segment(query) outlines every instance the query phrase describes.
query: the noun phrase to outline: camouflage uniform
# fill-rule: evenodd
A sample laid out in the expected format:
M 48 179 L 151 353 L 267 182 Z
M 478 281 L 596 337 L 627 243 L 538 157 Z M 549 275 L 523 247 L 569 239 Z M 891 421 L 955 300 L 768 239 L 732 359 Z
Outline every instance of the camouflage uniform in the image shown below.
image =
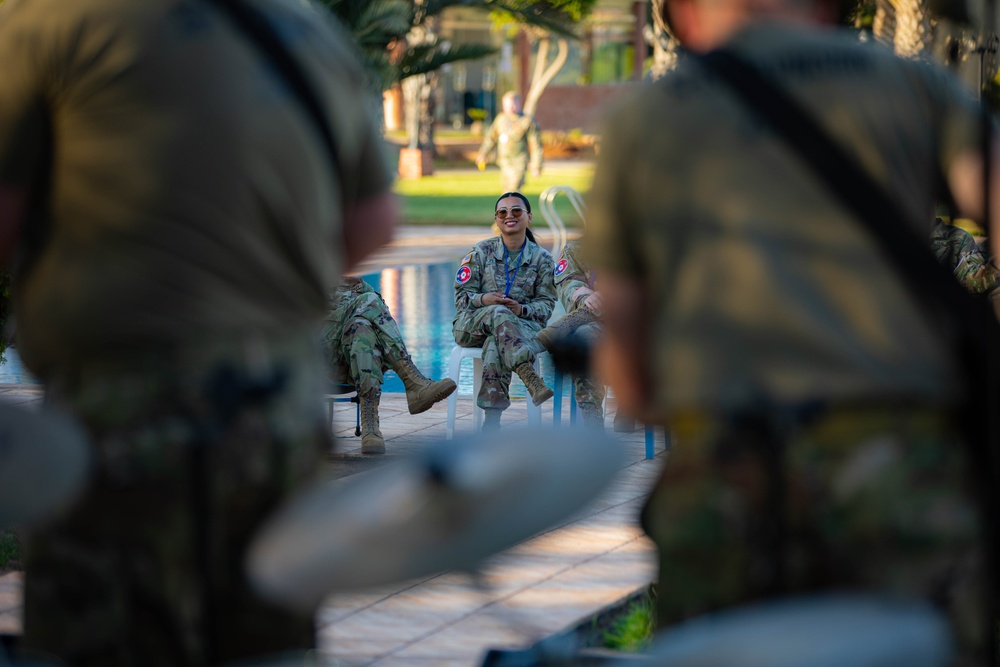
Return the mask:
M 554 282 L 558 297 L 567 314 L 585 307 L 583 303 L 587 295 L 574 298 L 573 293 L 581 287 L 593 288 L 592 277 L 578 257 L 579 240 L 569 242 L 564 248 L 561 256 L 554 269 Z M 601 411 L 605 393 L 604 384 L 584 376 L 574 377 L 574 384 L 577 403 L 582 407 Z M 576 332 L 590 340 L 596 340 L 600 334 L 600 327 L 594 323 L 577 328 Z
M 408 355 L 400 332 L 381 295 L 360 278 L 349 279 L 330 295 L 330 311 L 323 327 L 323 341 L 331 365 L 338 369 L 339 377 L 334 377 L 335 381 L 346 381 L 354 386 L 359 394 L 382 388 L 383 373 L 392 368 L 393 363 Z
M 244 349 L 223 345 L 188 356 L 121 360 L 117 363 L 84 364 L 76 372 L 51 379 L 47 399 L 70 411 L 85 424 L 97 459 L 93 481 L 67 514 L 32 533 L 27 541 L 23 647 L 52 653 L 74 665 L 125 667 L 138 664 L 154 666 L 206 665 L 209 652 L 206 633 L 211 631 L 215 656 L 250 657 L 314 646 L 314 621 L 310 614 L 292 614 L 259 598 L 243 573 L 246 549 L 264 517 L 276 510 L 289 494 L 314 478 L 328 445 L 326 427 L 317 397 L 320 391 L 319 354 L 308 343 L 314 335 L 311 331 L 280 341 L 258 341 Z
M 664 627 L 688 615 L 780 594 L 852 587 L 921 596 L 943 607 L 965 654 L 984 647 L 985 609 L 971 600 L 985 592 L 983 519 L 974 501 L 966 446 L 952 415 L 966 392 L 946 325 L 903 280 L 859 220 L 854 219 L 797 155 L 694 58 L 668 76 L 630 94 L 607 120 L 588 205 L 585 258 L 597 270 L 638 289 L 648 314 L 642 321 L 647 348 L 634 351 L 650 368 L 643 420 L 669 426 L 675 436 L 662 478 L 646 505 L 642 518 L 660 553 L 659 622 Z M 972 98 L 944 73 L 877 48 L 859 47 L 850 32 L 776 22 L 742 27 L 725 45 L 772 77 L 898 201 L 912 225 L 897 231 L 927 241 L 926 220 L 955 157 L 978 149 L 980 111 Z
M 485 306 L 481 302 L 484 294 L 490 292 L 504 293 L 505 281 L 504 244 L 500 236 L 479 242 L 464 259 L 457 273 L 455 289 L 456 315 L 453 321 L 453 331 L 457 345 L 465 347 L 483 347 L 483 384 L 476 402 L 479 407 L 505 409 L 511 404 L 508 393 L 512 369 L 523 363 L 533 362 L 534 354 L 525 343 L 525 338 L 538 332 L 550 317 L 555 301 L 552 258 L 547 251 L 528 239 L 508 296 L 522 304 L 524 311 L 518 318 L 507 307 L 499 305 Z M 515 257 L 509 257 L 509 272 L 513 272 Z
M 903 403 L 894 409 L 881 406 L 827 409 L 804 420 L 787 414 L 785 424 L 799 424 L 780 434 L 782 415 L 775 415 L 774 429 L 692 416 L 675 419 L 670 457 L 642 515 L 642 526 L 659 547 L 660 584 L 657 599 L 658 624 L 662 627 L 713 610 L 763 598 L 822 590 L 878 590 L 894 595 L 923 597 L 934 602 L 952 619 L 960 646 L 980 645 L 982 624 L 975 622 L 983 607 L 981 529 L 976 507 L 966 491 L 965 448 L 946 412 L 917 411 Z
M 284 81 L 226 16 L 207 3 L 116 0 L 37 0 L 0 5 L 0 52 L 11 67 L 0 79 L 0 183 L 47 195 L 31 225 L 47 231 L 24 236 L 25 260 L 14 283 L 19 352 L 27 367 L 46 384 L 47 396 L 79 419 L 97 450 L 90 485 L 68 514 L 30 534 L 25 546 L 24 647 L 75 665 L 205 665 L 315 647 L 312 615 L 282 610 L 259 598 L 244 577 L 246 546 L 266 517 L 317 469 L 328 431 L 320 403 L 322 358 L 317 339 L 329 291 L 340 281 L 344 211 L 388 195 L 393 178 L 381 150 L 382 139 L 358 99 L 364 93 L 363 73 L 348 39 L 308 5 L 268 0 L 254 3 L 307 71 L 337 142 L 339 170 Z M 53 160 L 49 124 L 60 129 Z
M 497 163 L 500 168 L 502 180 L 501 191 L 506 192 L 519 191 L 524 183 L 525 173 L 529 166 L 529 154 L 531 170 L 538 171 L 542 166 L 542 152 L 539 127 L 531 116 L 524 114 L 512 114 L 502 111 L 493 122 L 480 147 L 479 156 L 485 159 L 495 147 L 497 154 Z
M 937 260 L 945 266 L 953 271 L 956 279 L 970 294 L 982 294 L 994 299 L 1000 296 L 1000 271 L 989 258 L 988 243 L 984 242 L 986 249 L 977 244 L 972 236 L 963 229 L 937 220 L 932 228 L 931 237 L 931 248 Z

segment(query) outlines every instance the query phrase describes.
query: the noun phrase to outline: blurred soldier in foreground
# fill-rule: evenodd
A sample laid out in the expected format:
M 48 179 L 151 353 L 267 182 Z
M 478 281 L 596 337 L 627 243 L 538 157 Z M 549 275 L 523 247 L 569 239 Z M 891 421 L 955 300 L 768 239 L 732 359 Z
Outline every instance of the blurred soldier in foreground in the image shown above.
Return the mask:
M 362 454 L 385 454 L 385 442 L 379 427 L 378 410 L 384 371 L 394 369 L 405 385 L 409 414 L 419 414 L 429 409 L 433 404 L 446 398 L 457 388 L 455 382 L 447 378 L 438 382 L 427 379 L 414 365 L 397 326 L 380 294 L 361 278 L 349 277 L 330 295 L 330 311 L 327 316 L 323 332 L 323 339 L 330 363 L 336 368 L 338 375 L 333 381 L 350 383 L 356 390 L 360 401 L 362 433 Z
M 973 236 L 960 227 L 946 223 L 937 218 L 931 232 L 931 248 L 937 260 L 954 273 L 956 279 L 969 293 L 987 296 L 994 301 L 1000 296 L 1000 271 L 990 258 L 988 243 L 977 244 Z
M 785 136 L 778 135 L 709 58 L 692 57 L 670 75 L 635 92 L 609 118 L 589 203 L 585 246 L 599 276 L 607 330 L 597 367 L 627 408 L 645 421 L 669 425 L 677 436 L 668 463 L 643 513 L 643 524 L 660 550 L 659 624 L 664 625 L 712 609 L 788 593 L 848 588 L 918 596 L 935 602 L 951 621 L 962 655 L 983 661 L 986 632 L 983 520 L 970 483 L 969 451 L 953 418 L 966 396 L 956 348 L 945 343 L 951 329 L 890 264 L 861 217 L 855 217 Z M 926 248 L 926 223 L 947 184 L 964 216 L 982 215 L 980 109 L 946 74 L 877 48 L 858 46 L 856 35 L 830 28 L 838 8 L 823 0 L 668 0 L 657 7 L 684 45 L 698 54 L 721 48 L 785 90 L 898 204 L 911 224 L 897 230 Z
M 362 74 L 345 39 L 307 5 L 264 0 L 252 6 L 283 40 L 317 97 L 335 148 L 327 150 L 317 123 L 264 51 L 210 2 L 19 0 L 0 8 L 0 50 L 7 64 L 0 78 L 0 265 L 16 261 L 15 296 L 19 351 L 32 373 L 46 382 L 47 397 L 82 421 L 98 459 L 91 485 L 68 515 L 30 537 L 27 547 L 23 645 L 77 665 L 204 665 L 315 646 L 313 617 L 283 611 L 259 599 L 243 579 L 243 550 L 265 516 L 312 475 L 328 446 L 320 400 L 323 362 L 316 336 L 340 272 L 388 240 L 397 211 L 379 134 L 366 115 Z
M 519 191 L 524 184 L 525 174 L 530 164 L 532 177 L 538 177 L 541 172 L 543 156 L 539 129 L 533 117 L 522 113 L 520 96 L 511 90 L 502 97 L 503 110 L 493 122 L 483 141 L 476 159 L 477 167 L 483 169 L 491 152 L 496 149 L 497 157 L 496 161 L 501 171 L 501 189 L 505 192 Z

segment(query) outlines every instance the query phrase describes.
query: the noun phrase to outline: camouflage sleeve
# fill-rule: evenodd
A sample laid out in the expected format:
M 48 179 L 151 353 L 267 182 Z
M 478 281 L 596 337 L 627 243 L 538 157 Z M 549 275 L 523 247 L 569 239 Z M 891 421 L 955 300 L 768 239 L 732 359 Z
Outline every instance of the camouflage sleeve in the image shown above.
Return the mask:
M 961 228 L 936 220 L 931 232 L 931 250 L 938 262 L 948 268 L 966 291 L 973 294 L 984 294 L 992 292 L 1000 285 L 1000 271 L 970 234 Z
M 542 167 L 543 157 L 543 153 L 539 127 L 532 117 L 527 133 L 528 144 L 530 159 L 530 168 L 534 171 L 540 171 Z
M 991 293 L 1000 286 L 1000 270 L 977 250 L 969 253 L 960 258 L 960 262 L 955 268 L 954 273 L 959 282 L 970 294 L 984 294 Z
M 496 146 L 498 132 L 497 123 L 497 119 L 494 119 L 482 142 L 477 156 L 483 160 L 488 160 L 489 156 Z
M 558 297 L 565 310 L 569 313 L 582 307 L 582 301 L 587 298 L 587 293 L 574 297 L 574 293 L 581 288 L 590 288 L 589 279 L 577 257 L 577 242 L 572 242 L 564 248 L 563 254 L 555 265 L 554 272 L 554 283 Z
M 525 304 L 521 317 L 538 322 L 543 326 L 547 323 L 555 304 L 555 288 L 553 280 L 553 269 L 554 265 L 551 255 L 539 247 L 539 266 L 534 287 L 534 297 Z
M 483 258 L 478 248 L 474 248 L 464 259 L 456 274 L 455 283 L 455 307 L 458 312 L 475 310 L 483 306 L 482 300 Z

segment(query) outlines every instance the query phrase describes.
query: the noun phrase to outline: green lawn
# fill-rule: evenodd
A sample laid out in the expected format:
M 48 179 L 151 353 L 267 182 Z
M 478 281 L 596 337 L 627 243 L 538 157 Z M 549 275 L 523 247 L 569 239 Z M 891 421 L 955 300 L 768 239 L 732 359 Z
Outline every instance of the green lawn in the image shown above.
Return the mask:
M 487 224 L 491 222 L 493 207 L 500 190 L 500 172 L 492 165 L 482 172 L 475 169 L 441 170 L 419 180 L 398 180 L 394 190 L 402 197 L 404 222 L 411 224 L 459 224 L 466 225 Z M 544 228 L 545 224 L 537 210 L 538 194 L 552 185 L 569 185 L 584 194 L 589 189 L 593 168 L 590 164 L 552 162 L 546 165 L 540 178 L 534 180 L 529 176 L 523 191 L 529 198 L 535 218 L 535 225 Z M 560 194 L 556 199 L 556 209 L 565 224 L 570 227 L 581 226 L 581 222 L 566 197 Z

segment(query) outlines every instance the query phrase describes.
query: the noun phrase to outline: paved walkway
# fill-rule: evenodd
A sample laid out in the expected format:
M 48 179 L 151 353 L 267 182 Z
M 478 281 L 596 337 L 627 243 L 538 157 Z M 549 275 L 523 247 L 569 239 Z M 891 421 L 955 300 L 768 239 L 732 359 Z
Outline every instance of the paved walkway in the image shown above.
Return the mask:
M 653 546 L 637 527 L 637 514 L 665 458 L 662 434 L 657 436 L 655 460 L 645 460 L 643 432 L 616 437 L 626 453 L 626 462 L 611 488 L 568 520 L 493 557 L 482 569 L 478 586 L 467 573 L 450 572 L 351 595 L 330 596 L 317 617 L 321 650 L 348 665 L 475 667 L 489 648 L 525 648 L 543 637 L 575 627 L 647 586 L 655 575 Z M 354 437 L 354 404 L 335 404 L 335 451 L 330 460 L 331 476 L 363 475 L 367 469 L 420 449 L 445 437 L 446 406 L 445 402 L 418 416 L 409 415 L 402 394 L 384 394 L 379 415 L 388 450 L 386 457 L 362 457 L 359 438 Z M 420 227 L 400 228 L 393 244 L 360 267 L 359 273 L 373 272 L 386 267 L 459 258 L 485 236 L 483 227 Z M 0 633 L 20 633 L 22 574 L 15 572 L 0 576 Z M 36 387 L 0 385 L 0 399 L 30 406 L 41 401 L 41 392 Z M 459 397 L 456 433 L 471 431 L 473 402 L 470 395 Z M 527 418 L 525 401 L 516 401 L 503 417 L 503 425 L 523 425 Z M 543 406 L 543 424 L 552 424 L 551 400 Z M 568 406 L 563 405 L 563 419 L 567 420 Z M 549 242 L 543 231 L 542 244 Z

